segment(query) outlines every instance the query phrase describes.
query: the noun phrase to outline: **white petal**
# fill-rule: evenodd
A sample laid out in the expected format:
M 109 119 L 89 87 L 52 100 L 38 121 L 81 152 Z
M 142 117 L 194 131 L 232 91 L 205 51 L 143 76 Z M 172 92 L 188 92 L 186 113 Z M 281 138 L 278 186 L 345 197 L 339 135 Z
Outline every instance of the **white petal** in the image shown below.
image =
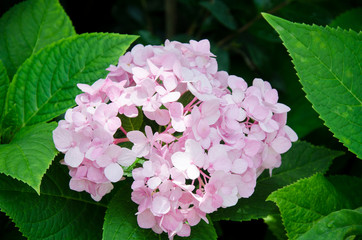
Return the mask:
M 194 165 L 190 165 L 189 169 L 188 167 L 186 172 L 188 177 L 193 180 L 199 177 L 200 176 L 200 172 L 198 168 Z
M 147 181 L 148 188 L 149 187 L 151 189 L 156 189 L 161 183 L 161 179 L 158 177 L 153 177 L 151 178 Z
M 175 167 L 181 171 L 185 171 L 190 165 L 191 160 L 189 154 L 184 152 L 175 152 L 171 157 L 172 162 Z
M 117 182 L 121 179 L 123 175 L 123 171 L 122 167 L 118 164 L 117 163 L 113 163 L 109 165 L 104 169 L 104 173 L 108 180 L 110 180 L 112 182 Z
M 118 156 L 118 160 L 117 162 L 123 166 L 127 166 L 125 167 L 132 165 L 136 159 L 136 153 L 126 148 L 122 148 L 121 154 Z
M 79 148 L 78 147 L 74 147 L 74 148 L 69 149 L 67 153 L 65 155 L 64 159 L 65 163 L 71 167 L 78 167 L 82 162 L 84 158 L 84 153 L 80 152 Z

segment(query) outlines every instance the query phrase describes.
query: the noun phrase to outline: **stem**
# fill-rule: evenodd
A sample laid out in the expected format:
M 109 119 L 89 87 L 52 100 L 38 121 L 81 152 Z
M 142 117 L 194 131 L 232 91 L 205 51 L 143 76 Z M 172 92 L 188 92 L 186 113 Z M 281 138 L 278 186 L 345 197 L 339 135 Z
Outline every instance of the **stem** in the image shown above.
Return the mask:
M 127 137 L 127 132 L 121 125 L 120 129 Z
M 127 138 L 121 138 L 117 139 L 114 139 L 113 143 L 116 144 L 124 142 L 129 142 L 129 139 Z
M 176 7 L 176 0 L 165 0 L 165 14 L 166 34 L 166 38 L 168 38 L 168 39 L 172 38 L 175 33 L 176 25 L 177 12 Z
M 186 105 L 186 107 L 184 109 L 184 113 L 188 112 L 190 109 L 193 103 L 197 101 L 198 100 L 195 96 L 192 101 Z

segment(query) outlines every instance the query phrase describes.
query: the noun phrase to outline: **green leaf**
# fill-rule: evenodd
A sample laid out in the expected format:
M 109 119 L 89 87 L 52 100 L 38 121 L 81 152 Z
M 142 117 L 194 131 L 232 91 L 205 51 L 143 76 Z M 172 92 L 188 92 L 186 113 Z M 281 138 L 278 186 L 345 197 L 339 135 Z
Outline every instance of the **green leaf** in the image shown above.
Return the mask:
M 6 98 L 7 90 L 8 92 L 9 82 L 10 82 L 8 77 L 6 69 L 3 64 L 1 60 L 0 61 L 0 101 L 0 137 L 1 135 L 1 131 L 2 121 L 4 113 L 5 103 L 4 99 Z
M 143 112 L 139 110 L 138 109 L 138 114 L 136 117 L 132 118 L 126 116 L 122 114 L 121 116 L 120 114 L 121 123 L 122 121 L 122 126 L 127 132 L 135 130 L 139 130 L 142 125 L 143 121 Z
M 362 8 L 356 8 L 351 10 L 350 10 L 343 13 L 333 20 L 329 25 L 329 26 L 334 27 L 340 27 L 347 30 L 350 29 L 354 30 L 354 31 L 358 32 L 362 30 L 361 24 L 362 20 Z
M 15 6 L 3 15 L 0 20 L 0 58 L 4 63 L 8 71 L 10 78 L 15 74 L 17 68 L 31 55 L 47 45 L 60 39 L 74 35 L 75 31 L 69 18 L 57 0 L 30 0 L 21 3 Z
M 341 29 L 335 29 L 328 27 L 312 26 L 301 24 L 293 23 L 268 14 L 263 14 L 264 18 L 268 21 L 279 34 L 291 56 L 306 95 L 307 99 L 310 100 L 313 106 L 325 123 L 339 140 L 361 159 L 362 155 L 362 146 L 361 142 L 362 136 L 362 97 L 361 79 L 362 71 L 360 63 L 362 62 L 361 41 L 361 35 L 353 31 L 345 31 Z
M 93 201 L 87 193 L 79 193 L 69 189 L 69 180 L 68 169 L 62 166 L 55 162 L 44 177 L 41 188 L 41 196 L 37 195 L 30 187 L 20 182 L 0 174 L 0 210 L 6 213 L 13 221 L 20 230 L 29 240 L 62 239 L 77 239 L 81 240 L 96 239 L 101 239 L 102 225 L 106 205 Z
M 269 194 L 277 189 L 290 184 L 298 180 L 299 179 L 311 176 L 317 172 L 325 173 L 335 157 L 342 155 L 342 152 L 335 151 L 322 147 L 317 147 L 305 142 L 296 142 L 290 150 L 282 156 L 282 163 L 280 167 L 273 170 L 272 177 L 269 177 L 268 172 L 265 172 L 258 178 L 255 191 L 251 197 L 239 199 L 238 203 L 235 206 L 219 210 L 211 215 L 214 221 L 223 220 L 241 221 L 261 218 L 266 217 L 271 214 L 279 214 L 278 210 L 274 203 L 266 202 L 266 200 Z
M 63 113 L 69 108 L 75 105 L 74 98 L 80 91 L 75 84 L 82 83 L 91 84 L 106 75 L 106 69 L 111 63 L 115 63 L 119 58 L 136 38 L 136 36 L 105 33 L 92 33 L 79 35 L 62 40 L 43 49 L 28 59 L 19 69 L 13 81 L 10 85 L 8 96 L 8 109 L 16 104 L 16 111 L 18 115 L 18 119 L 17 123 L 20 127 L 50 120 L 55 117 Z
M 200 2 L 200 6 L 201 5 L 210 11 L 213 16 L 221 23 L 228 28 L 234 31 L 237 27 L 235 20 L 232 15 L 229 8 L 223 1 L 219 0 L 215 0 L 211 2 L 207 1 Z
M 317 174 L 309 178 L 301 180 L 293 184 L 273 192 L 268 198 L 268 200 L 274 201 L 279 207 L 287 234 L 290 239 L 296 239 L 308 231 L 321 219 L 331 213 L 338 210 L 351 207 L 355 208 L 355 204 L 362 205 L 362 193 L 360 189 L 362 185 L 362 179 L 348 176 L 339 177 L 339 188 L 321 174 Z M 344 187 L 352 191 L 346 194 L 347 191 L 341 191 Z
M 103 240 L 116 239 L 135 239 L 139 240 L 144 239 L 144 240 L 153 239 L 168 239 L 167 234 L 163 233 L 159 235 L 155 233 L 150 229 L 143 229 L 138 226 L 136 213 L 137 211 L 137 205 L 131 199 L 131 191 L 130 184 L 123 182 L 122 186 L 114 196 L 110 202 L 107 209 L 103 228 Z M 206 224 L 202 219 L 199 224 L 191 228 L 191 236 L 187 238 L 180 238 L 176 237 L 175 239 L 193 240 L 214 239 L 218 239 L 212 223 Z
M 320 220 L 307 232 L 299 237 L 298 240 L 318 239 L 319 240 L 342 239 L 346 239 L 351 236 L 362 236 L 362 207 L 355 210 L 343 209 L 339 211 L 333 212 L 328 215 Z
M 32 187 L 38 193 L 40 193 L 40 186 L 42 178 L 51 163 L 57 152 L 52 141 L 52 132 L 56 126 L 56 122 L 50 123 L 42 123 L 21 129 L 14 137 L 12 141 L 8 144 L 0 144 L 0 172 L 22 181 Z

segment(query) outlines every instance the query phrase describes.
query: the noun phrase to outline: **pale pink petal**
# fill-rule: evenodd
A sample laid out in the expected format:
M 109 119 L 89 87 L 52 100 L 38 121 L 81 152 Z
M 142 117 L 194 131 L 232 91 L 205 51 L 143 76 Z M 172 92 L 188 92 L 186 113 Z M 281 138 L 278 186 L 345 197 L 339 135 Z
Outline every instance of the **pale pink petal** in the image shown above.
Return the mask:
M 118 157 L 118 158 L 117 162 L 123 166 L 127 167 L 133 164 L 136 159 L 136 153 L 132 151 L 131 150 L 126 148 L 122 148 L 121 154 Z
M 182 237 L 186 237 L 190 236 L 191 230 L 190 226 L 187 224 L 183 224 L 181 230 L 180 229 L 177 233 L 177 235 Z
M 186 173 L 188 177 L 188 178 L 193 180 L 199 177 L 200 176 L 200 172 L 198 168 L 194 165 L 191 165 L 187 168 Z
M 161 101 L 163 104 L 166 103 L 173 102 L 177 101 L 180 97 L 181 96 L 180 92 L 171 92 L 161 97 Z
M 190 165 L 191 160 L 189 154 L 184 152 L 175 152 L 171 157 L 172 162 L 174 166 L 178 169 L 182 171 L 185 171 Z
M 67 165 L 71 167 L 78 167 L 82 162 L 84 158 L 84 153 L 80 152 L 79 148 L 77 147 L 75 147 L 68 150 L 65 155 L 64 160 Z
M 72 135 L 70 131 L 66 129 L 59 127 L 57 127 L 53 132 L 53 139 L 55 146 L 59 151 L 64 152 L 65 152 L 71 147 L 72 143 Z
M 278 137 L 272 141 L 270 145 L 276 152 L 281 154 L 284 153 L 290 149 L 291 145 L 291 141 L 288 139 L 284 137 Z
M 166 197 L 161 196 L 157 196 L 153 199 L 151 207 L 152 214 L 153 213 L 156 215 L 160 215 L 165 214 L 169 212 L 171 207 L 170 202 Z
M 152 228 L 156 223 L 155 217 L 149 209 L 147 209 L 141 213 L 137 215 L 137 221 L 138 225 L 142 228 L 149 229 L 147 228 Z
M 153 190 L 154 189 L 156 189 L 161 183 L 161 179 L 158 177 L 151 177 L 147 182 L 148 187 Z
M 145 144 L 147 143 L 147 139 L 143 133 L 139 131 L 135 130 L 136 131 L 131 131 L 127 133 L 127 137 L 132 143 L 137 144 Z
M 247 153 L 247 155 L 252 157 L 256 155 L 258 152 L 261 146 L 261 142 L 254 140 L 249 140 L 249 139 L 245 141 L 246 145 L 245 144 L 244 151 L 246 155 Z
M 246 160 L 242 159 L 237 159 L 235 160 L 234 160 L 231 170 L 232 171 L 235 173 L 242 174 L 247 170 L 248 166 L 248 162 Z
M 170 116 L 173 118 L 181 118 L 181 117 L 183 113 L 183 108 L 184 110 L 182 103 L 178 102 L 173 102 L 169 105 L 168 109 L 169 109 Z
M 220 116 L 219 105 L 219 100 L 217 99 L 212 99 L 214 100 L 209 100 L 204 102 L 201 107 L 201 113 L 203 117 L 203 118 L 207 120 L 209 125 L 211 125 L 215 123 L 219 118 Z
M 170 122 L 170 118 L 168 110 L 164 109 L 158 109 L 157 111 L 156 109 L 155 116 L 155 120 L 158 124 L 162 126 L 166 125 Z
M 117 182 L 121 179 L 123 175 L 123 171 L 122 167 L 118 164 L 117 163 L 113 163 L 109 165 L 104 169 L 104 173 L 108 180 L 112 182 Z
M 264 97 L 265 101 L 270 104 L 276 104 L 278 100 L 278 94 L 277 90 L 273 89 L 270 89 L 265 92 Z
M 289 112 L 291 109 L 287 106 L 284 104 L 280 103 L 276 103 L 273 107 L 273 112 L 278 113 L 282 113 Z
M 72 178 L 69 183 L 70 190 L 71 188 L 72 190 L 80 192 L 86 190 L 87 188 L 87 181 L 85 180 L 80 180 Z
M 237 89 L 242 89 L 240 90 L 245 91 L 247 87 L 247 82 L 246 84 L 245 80 L 240 77 L 238 77 L 234 75 L 230 75 L 227 80 L 228 82 L 229 87 L 233 90 L 233 92 Z
M 284 128 L 284 130 L 288 137 L 292 142 L 294 142 L 298 140 L 298 136 L 297 135 L 294 131 L 294 130 L 289 127 L 290 126 L 285 125 Z

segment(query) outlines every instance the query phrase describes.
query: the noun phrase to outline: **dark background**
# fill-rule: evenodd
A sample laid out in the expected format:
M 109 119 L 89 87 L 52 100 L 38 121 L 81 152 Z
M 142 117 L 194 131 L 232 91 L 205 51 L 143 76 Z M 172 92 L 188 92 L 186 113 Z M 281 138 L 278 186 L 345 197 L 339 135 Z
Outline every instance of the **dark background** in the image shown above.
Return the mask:
M 327 174 L 347 174 L 361 176 L 361 162 L 333 137 L 305 98 L 289 56 L 275 32 L 261 16 L 259 12 L 268 12 L 292 21 L 325 26 L 329 24 L 338 16 L 345 11 L 361 7 L 358 0 L 294 0 L 250 0 L 246 1 L 228 0 L 222 1 L 228 10 L 219 20 L 217 14 L 204 7 L 199 0 L 105 0 L 101 1 L 97 0 L 78 1 L 72 0 L 59 0 L 72 22 L 78 34 L 89 32 L 113 32 L 140 35 L 136 43 L 149 44 L 162 44 L 165 39 L 177 40 L 183 42 L 187 42 L 191 39 L 200 40 L 205 38 L 209 39 L 212 45 L 212 51 L 217 57 L 220 69 L 242 77 L 250 83 L 253 78 L 259 77 L 271 82 L 272 86 L 278 90 L 280 95 L 280 101 L 293 108 L 288 117 L 288 123 L 298 134 L 300 139 L 308 141 L 316 145 L 323 145 L 329 148 L 345 151 L 345 155 L 336 159 Z M 240 222 L 222 221 L 214 224 L 221 239 L 276 239 L 267 228 L 267 224 L 262 219 L 246 222 Z M 5 214 L 0 212 L 0 239 L 21 239 L 21 235 Z M 0 16 L 5 12 L 21 0 L 0 0 Z M 214 1 L 203 1 L 212 3 Z

